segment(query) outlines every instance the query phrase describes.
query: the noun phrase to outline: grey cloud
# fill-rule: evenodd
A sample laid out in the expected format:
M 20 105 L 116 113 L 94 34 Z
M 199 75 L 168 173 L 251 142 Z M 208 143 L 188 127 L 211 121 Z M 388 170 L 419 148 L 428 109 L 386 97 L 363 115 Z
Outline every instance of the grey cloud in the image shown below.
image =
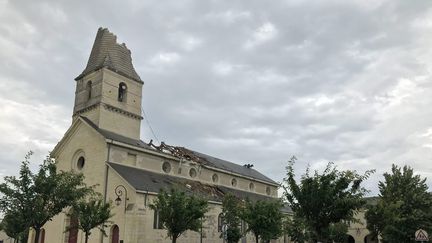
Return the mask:
M 19 1 L 0 1 L 0 88 L 13 91 L 0 93 L 0 108 L 15 104 L 10 114 L 0 116 L 0 133 L 6 130 L 17 131 L 2 137 L 0 154 L 3 158 L 0 173 L 13 175 L 26 150 L 35 149 L 41 154 L 57 141 L 70 123 L 75 84 L 73 80 L 85 66 L 98 26 L 108 27 L 131 49 L 134 65 L 144 81 L 143 106 L 159 139 L 170 143 L 184 146 L 241 163 L 254 163 L 255 167 L 276 180 L 282 180 L 287 159 L 294 154 L 300 158 L 297 168 L 302 171 L 309 162 L 313 168 L 322 168 L 326 161 L 333 161 L 342 168 L 363 171 L 368 168 L 377 168 L 377 173 L 367 184 L 376 194 L 376 182 L 384 171 L 389 170 L 391 163 L 408 163 L 427 176 L 432 172 L 428 166 L 432 154 L 430 137 L 420 136 L 432 128 L 430 71 L 431 67 L 430 30 L 431 6 L 429 1 L 319 1 L 314 3 L 294 0 L 265 2 L 259 1 L 194 1 L 190 0 L 169 2 L 153 1 Z M 272 37 L 245 48 L 259 28 L 267 24 L 273 25 L 275 33 Z M 147 141 L 152 138 L 149 128 L 142 122 L 142 138 Z M 48 114 L 42 116 L 35 115 L 40 107 Z

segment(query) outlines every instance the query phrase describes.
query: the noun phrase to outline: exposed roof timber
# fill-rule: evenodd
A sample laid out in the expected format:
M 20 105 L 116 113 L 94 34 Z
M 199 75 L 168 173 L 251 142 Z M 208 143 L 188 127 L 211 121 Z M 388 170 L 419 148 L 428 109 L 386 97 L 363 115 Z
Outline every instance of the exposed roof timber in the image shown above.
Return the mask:
M 229 174 L 274 186 L 279 186 L 279 184 L 252 168 L 250 168 L 227 161 L 223 160 L 204 154 L 182 147 L 169 146 L 177 149 L 175 150 L 180 152 L 172 154 L 168 151 L 155 149 L 154 146 L 148 144 L 140 140 L 130 138 L 105 130 L 99 128 L 86 117 L 80 117 L 108 140 L 107 142 L 120 146 L 126 147 L 158 156 L 162 156 L 167 158 L 180 160 L 183 159 L 187 159 L 187 157 L 181 157 L 183 152 L 184 153 L 194 157 L 194 162 L 199 161 L 200 165 L 207 168 Z

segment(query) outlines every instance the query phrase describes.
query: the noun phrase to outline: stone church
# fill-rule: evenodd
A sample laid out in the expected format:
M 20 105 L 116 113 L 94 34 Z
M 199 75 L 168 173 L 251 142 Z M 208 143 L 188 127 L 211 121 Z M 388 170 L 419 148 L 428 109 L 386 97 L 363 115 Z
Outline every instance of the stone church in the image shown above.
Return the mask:
M 105 28 L 99 28 L 90 55 L 87 65 L 82 73 L 76 79 L 75 103 L 73 109 L 72 124 L 61 140 L 52 151 L 52 155 L 56 160 L 59 170 L 68 171 L 72 170 L 84 174 L 86 185 L 97 185 L 96 191 L 102 194 L 106 202 L 113 202 L 113 216 L 106 237 L 97 228 L 92 232 L 89 242 L 94 243 L 168 243 L 167 232 L 161 226 L 157 212 L 148 207 L 161 189 L 177 188 L 192 194 L 206 198 L 210 204 L 201 232 L 186 231 L 177 241 L 181 243 L 223 243 L 221 236 L 222 221 L 221 216 L 221 202 L 224 195 L 230 193 L 242 199 L 263 200 L 277 198 L 278 183 L 254 169 L 249 164 L 241 165 L 217 158 L 183 147 L 173 146 L 163 143 L 156 145 L 151 140 L 147 142 L 140 140 L 140 129 L 142 118 L 142 90 L 144 83 L 133 67 L 130 50 L 123 44 L 118 44 L 115 35 Z M 43 227 L 39 243 L 80 243 L 85 241 L 83 232 L 76 230 L 67 231 L 68 227 L 77 221 L 63 213 L 58 215 Z M 367 231 L 363 216 L 364 210 L 357 214 L 360 221 L 350 226 L 348 242 L 376 242 Z M 256 242 L 252 234 L 247 234 L 240 242 Z M 286 235 L 271 243 L 286 243 L 291 242 Z M 29 242 L 34 239 L 34 233 L 30 231 Z M 290 214 L 289 209 L 284 209 L 286 214 Z
M 108 236 L 103 236 L 98 230 L 94 230 L 90 237 L 90 243 L 142 243 L 171 242 L 160 225 L 157 213 L 148 207 L 161 189 L 177 188 L 207 198 L 210 209 L 206 216 L 201 232 L 187 232 L 179 238 L 178 243 L 205 242 L 211 243 L 224 242 L 221 238 L 221 200 L 226 193 L 231 193 L 241 198 L 249 198 L 253 200 L 263 200 L 277 197 L 278 183 L 247 165 L 240 165 L 182 147 L 172 146 L 162 143 L 158 145 L 140 140 L 140 129 L 142 118 L 142 91 L 144 83 L 133 67 L 130 50 L 123 44 L 117 43 L 116 36 L 105 28 L 100 28 L 97 33 L 87 65 L 82 73 L 75 79 L 76 83 L 75 100 L 72 123 L 61 140 L 52 151 L 52 155 L 57 161 L 59 170 L 72 170 L 85 174 L 86 185 L 99 185 L 95 188 L 108 201 L 113 202 L 114 207 L 111 227 L 107 231 Z M 76 220 L 61 213 L 45 225 L 40 240 L 49 243 L 73 243 L 84 242 L 84 234 L 80 231 L 65 231 Z M 248 235 L 240 242 L 254 242 L 253 235 Z M 285 242 L 283 238 L 274 242 Z

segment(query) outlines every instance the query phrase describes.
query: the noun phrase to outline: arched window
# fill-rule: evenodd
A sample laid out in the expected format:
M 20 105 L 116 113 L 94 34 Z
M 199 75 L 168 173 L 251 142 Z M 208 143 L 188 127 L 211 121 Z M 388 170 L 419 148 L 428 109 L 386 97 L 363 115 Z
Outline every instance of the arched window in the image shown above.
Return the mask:
M 84 168 L 85 162 L 85 158 L 82 156 L 81 155 L 78 159 L 77 164 L 76 166 L 78 170 L 82 170 Z
M 90 100 L 92 96 L 92 81 L 88 81 L 86 87 L 87 96 L 87 100 Z
M 37 242 L 41 243 L 45 243 L 45 229 L 43 228 L 40 230 L 39 241 Z
M 113 225 L 111 229 L 111 239 L 110 243 L 119 243 L 119 227 L 117 225 Z
M 213 182 L 216 183 L 218 182 L 218 175 L 217 174 L 213 174 L 212 179 Z
M 237 185 L 237 181 L 234 177 L 231 181 L 231 185 L 234 187 L 238 186 Z
M 163 171 L 166 173 L 170 173 L 171 169 L 171 164 L 168 162 L 164 162 L 162 166 Z
M 252 191 L 254 191 L 255 187 L 254 183 L 251 182 L 249 185 L 249 189 Z
M 159 215 L 159 211 L 155 210 L 154 213 L 154 217 L 153 228 L 156 229 L 163 229 L 163 225 L 160 219 Z
M 267 186 L 266 189 L 266 193 L 267 195 L 271 195 L 271 188 Z
M 189 173 L 190 177 L 195 178 L 197 175 L 197 171 L 193 168 L 192 167 L 189 171 Z
M 68 220 L 69 222 L 65 225 L 67 225 L 66 229 L 67 233 L 67 243 L 77 243 L 78 237 L 78 229 L 77 224 L 78 226 L 78 220 L 76 217 L 70 216 L 69 216 Z
M 118 90 L 118 101 L 122 102 L 125 101 L 126 101 L 127 87 L 125 83 L 121 82 L 119 85 Z
M 222 227 L 224 223 L 224 220 L 223 213 L 220 213 L 218 216 L 218 232 L 222 232 Z

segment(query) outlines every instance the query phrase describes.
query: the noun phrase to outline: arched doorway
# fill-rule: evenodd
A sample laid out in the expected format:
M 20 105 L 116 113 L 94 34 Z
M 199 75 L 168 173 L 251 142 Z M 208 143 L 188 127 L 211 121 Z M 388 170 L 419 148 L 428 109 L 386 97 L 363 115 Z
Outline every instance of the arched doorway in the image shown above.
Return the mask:
M 68 219 L 70 219 L 69 223 L 68 238 L 68 243 L 77 243 L 78 237 L 78 226 L 77 228 L 78 223 L 78 219 L 76 217 L 72 217 L 72 216 Z
M 39 239 L 39 243 L 45 243 L 45 229 L 42 228 L 40 231 Z
M 349 243 L 355 243 L 355 240 L 353 236 L 349 235 L 347 235 L 347 239 L 346 242 Z
M 112 226 L 111 231 L 111 239 L 110 243 L 119 243 L 119 227 L 117 225 L 113 225 L 115 226 Z
M 370 235 L 365 236 L 364 241 L 364 243 L 378 243 L 378 241 L 377 237 L 372 234 L 368 234 Z

